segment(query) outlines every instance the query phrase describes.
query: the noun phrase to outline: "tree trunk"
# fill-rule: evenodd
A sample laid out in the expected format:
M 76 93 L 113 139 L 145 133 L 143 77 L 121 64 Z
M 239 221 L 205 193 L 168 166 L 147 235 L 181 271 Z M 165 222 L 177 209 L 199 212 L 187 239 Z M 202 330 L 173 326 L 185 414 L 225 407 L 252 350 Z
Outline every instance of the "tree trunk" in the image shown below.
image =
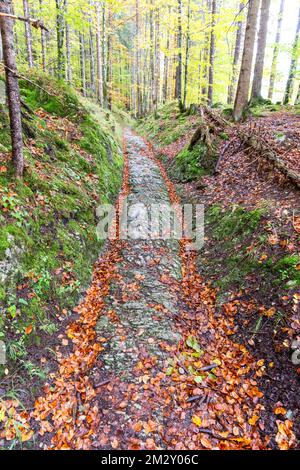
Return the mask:
M 107 46 L 107 70 L 106 74 L 107 84 L 106 89 L 107 87 L 107 105 L 109 110 L 113 109 L 112 108 L 112 82 L 113 78 L 112 61 L 112 22 L 113 16 L 112 12 L 111 7 L 108 7 L 108 19 Z
M 237 83 L 238 75 L 238 68 L 240 57 L 242 41 L 243 31 L 243 21 L 240 17 L 236 24 L 237 28 L 236 37 L 235 47 L 233 61 L 232 75 L 229 87 L 228 88 L 228 93 L 227 104 L 232 105 L 234 101 L 236 87 Z M 239 9 L 240 13 L 244 7 L 244 3 L 240 3 Z
M 154 85 L 155 107 L 155 112 L 157 109 L 157 107 L 160 100 L 160 23 L 159 10 L 158 7 L 155 13 L 155 80 Z
M 163 91 L 163 103 L 166 103 L 168 98 L 168 86 L 169 66 L 169 57 L 168 55 L 170 47 L 170 35 L 169 28 L 167 32 L 166 51 L 168 52 L 165 52 L 164 57 L 164 72 Z M 170 7 L 169 10 L 170 12 Z
M 93 31 L 91 26 L 89 29 L 89 52 L 90 58 L 89 56 L 90 62 L 90 93 L 92 97 L 96 95 L 96 81 L 95 76 L 96 78 L 95 69 L 95 59 L 94 40 L 94 36 Z
M 66 78 L 69 84 L 73 83 L 72 82 L 72 74 L 71 53 L 71 48 L 70 31 L 70 27 L 69 20 L 65 18 L 66 27 L 65 25 L 66 41 Z M 67 13 L 68 4 L 68 0 L 65 0 L 65 12 Z
M 87 95 L 86 86 L 86 65 L 85 46 L 85 39 L 83 34 L 79 32 L 80 50 L 80 59 L 81 79 L 81 91 L 84 97 L 88 96 Z
M 59 79 L 63 79 L 65 76 L 65 64 L 64 43 L 65 23 L 64 0 L 56 0 L 56 20 L 57 42 L 57 75 Z
M 97 98 L 99 102 L 100 105 L 103 106 L 103 78 L 102 71 L 103 73 L 102 55 L 101 48 L 102 50 L 101 35 L 101 20 L 100 7 L 99 2 L 96 2 L 95 8 L 96 8 L 96 37 L 97 59 Z
M 297 95 L 295 103 L 295 105 L 299 105 L 300 103 L 300 85 L 299 83 Z
M 164 54 L 164 66 L 163 93 L 163 102 L 166 103 L 168 99 L 169 79 L 170 72 L 169 68 L 169 63 L 170 43 L 170 30 L 168 27 L 166 32 L 167 36 L 166 41 L 166 50 Z M 171 8 L 172 7 L 168 6 L 168 13 L 170 17 L 171 12 Z
M 175 97 L 178 101 L 180 111 L 181 110 L 183 110 L 182 93 L 182 0 L 178 0 L 178 19 L 177 42 L 177 46 L 178 52 L 177 61 L 176 76 L 175 93 Z
M 211 11 L 211 27 L 210 50 L 209 71 L 209 75 L 208 98 L 208 105 L 212 107 L 213 101 L 213 93 L 214 75 L 214 71 L 215 49 L 215 43 L 216 39 L 215 34 L 216 16 L 217 10 L 217 0 L 212 0 Z
M 102 3 L 102 67 L 103 89 L 103 104 L 104 108 L 108 108 L 108 100 L 107 79 L 107 69 L 106 62 L 107 56 L 106 52 L 107 40 L 106 14 L 106 10 L 105 3 Z
M 299 7 L 298 21 L 295 39 L 293 44 L 292 55 L 291 63 L 285 92 L 283 102 L 283 104 L 288 105 L 292 97 L 294 84 L 294 81 L 297 70 L 298 56 L 299 37 L 300 31 L 300 9 Z
M 34 61 L 32 47 L 32 35 L 31 26 L 29 22 L 25 22 L 25 37 L 26 41 L 27 53 L 28 64 L 30 68 L 34 68 Z M 28 1 L 29 0 L 23 0 L 24 17 L 29 19 L 30 15 Z
M 250 0 L 248 10 L 245 38 L 242 62 L 234 108 L 233 115 L 235 121 L 239 121 L 242 117 L 245 109 L 248 103 L 250 83 L 254 51 L 254 46 L 255 42 L 257 21 L 260 0 Z
M 13 31 L 14 23 L 12 19 L 3 17 L 0 17 L 0 26 L 2 42 L 4 65 L 5 65 L 6 85 L 10 122 L 12 146 L 12 155 L 16 178 L 22 178 L 24 169 L 23 142 L 22 131 L 21 110 L 19 86 L 18 82 L 14 46 L 14 35 Z M 11 12 L 11 0 L 1 0 L 0 5 L 0 12 L 10 14 Z
M 277 29 L 274 49 L 273 53 L 273 57 L 271 69 L 270 81 L 268 95 L 268 99 L 271 100 L 273 99 L 274 88 L 276 76 L 277 66 L 279 51 L 279 47 L 281 36 L 281 34 L 283 15 L 285 3 L 285 0 L 281 0 L 280 9 L 278 19 Z
M 187 19 L 187 27 L 186 40 L 185 57 L 184 78 L 184 93 L 183 104 L 184 110 L 186 107 L 187 92 L 188 76 L 189 54 L 190 48 L 190 25 L 191 9 L 190 0 L 188 0 Z
M 268 24 L 269 17 L 270 5 L 271 0 L 262 0 L 261 9 L 260 26 L 258 39 L 256 59 L 255 67 L 254 72 L 254 76 L 252 90 L 252 99 L 257 99 L 261 98 L 262 89 L 262 85 L 264 66 L 265 53 L 267 40 Z
M 207 13 L 203 12 L 203 25 L 205 26 L 206 32 L 205 30 L 205 35 L 203 53 L 202 79 L 202 97 L 204 102 L 207 103 L 208 85 L 209 80 L 208 75 L 208 63 L 210 44 L 210 35 L 205 24 L 207 21 L 206 14 Z M 206 0 L 207 9 L 209 12 L 210 8 L 210 0 Z
M 44 29 L 42 27 L 41 30 L 41 47 L 42 63 L 42 67 L 44 72 L 46 72 L 47 67 L 46 58 L 46 33 Z M 43 16 L 43 9 L 44 5 L 43 4 L 43 0 L 39 0 L 40 8 L 40 14 L 42 18 Z
M 155 64 L 154 31 L 154 25 L 153 4 L 153 0 L 151 0 L 151 5 L 149 18 L 150 26 L 149 24 L 150 32 L 150 86 L 151 94 L 150 111 L 152 111 L 155 105 L 155 88 L 154 90 L 155 84 Z
M 135 112 L 137 117 L 140 117 L 142 113 L 141 108 L 141 81 L 140 58 L 140 49 L 139 51 L 140 43 L 139 39 L 140 29 L 140 23 L 139 0 L 136 0 L 135 4 L 136 22 L 136 26 L 135 24 L 136 29 L 135 34 L 136 32 L 135 55 L 135 75 L 136 81 L 135 79 L 136 91 L 136 108 Z

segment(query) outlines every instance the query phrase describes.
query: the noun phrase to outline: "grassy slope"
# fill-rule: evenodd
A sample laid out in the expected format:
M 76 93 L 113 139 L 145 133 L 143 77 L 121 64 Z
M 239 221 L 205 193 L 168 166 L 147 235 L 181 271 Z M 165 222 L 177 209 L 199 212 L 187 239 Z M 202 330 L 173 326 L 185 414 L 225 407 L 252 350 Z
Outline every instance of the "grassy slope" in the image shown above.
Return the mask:
M 7 109 L 3 105 L 0 110 L 0 234 L 0 339 L 6 343 L 8 364 L 0 367 L 0 377 L 6 374 L 5 383 L 9 385 L 11 373 L 21 367 L 23 379 L 18 375 L 21 384 L 27 380 L 25 370 L 31 378 L 36 377 L 43 379 L 48 371 L 40 369 L 29 352 L 35 344 L 41 349 L 55 337 L 61 320 L 67 317 L 89 283 L 93 263 L 97 258 L 102 243 L 97 239 L 95 209 L 101 203 L 113 202 L 121 184 L 122 164 L 120 145 L 111 129 L 116 126 L 112 115 L 106 115 L 106 121 L 100 113 L 95 114 L 95 105 L 89 105 L 89 109 L 79 101 L 76 94 L 71 90 L 46 77 L 31 77 L 50 94 L 24 81 L 20 83 L 23 100 L 33 112 L 23 109 L 26 167 L 24 182 L 14 181 L 10 156 L 10 141 Z

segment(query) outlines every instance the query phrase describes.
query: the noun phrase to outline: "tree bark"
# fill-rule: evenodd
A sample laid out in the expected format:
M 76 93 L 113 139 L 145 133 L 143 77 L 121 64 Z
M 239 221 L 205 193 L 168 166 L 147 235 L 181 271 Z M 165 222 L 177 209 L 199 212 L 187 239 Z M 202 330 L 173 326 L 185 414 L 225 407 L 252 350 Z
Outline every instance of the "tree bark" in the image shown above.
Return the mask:
M 255 42 L 257 21 L 260 0 L 250 0 L 249 5 L 244 45 L 242 62 L 234 108 L 233 115 L 235 121 L 239 121 L 242 117 L 245 109 L 248 103 L 251 76 Z
M 243 33 L 243 21 L 241 17 L 237 22 L 236 25 L 237 26 L 236 37 L 234 53 L 233 62 L 232 74 L 230 84 L 228 88 L 228 93 L 227 104 L 232 105 L 234 101 L 236 87 L 237 83 L 238 75 L 238 66 L 240 58 L 241 49 Z M 244 3 L 240 3 L 239 9 L 240 13 L 244 7 Z
M 64 0 L 56 0 L 56 20 L 57 42 L 57 75 L 59 79 L 65 78 L 65 63 L 64 44 L 65 22 L 65 9 Z
M 295 39 L 293 44 L 292 53 L 291 63 L 290 67 L 289 74 L 286 86 L 285 94 L 284 95 L 283 104 L 288 105 L 292 97 L 295 77 L 297 71 L 298 55 L 299 38 L 300 32 L 300 9 L 299 7 L 298 21 Z
M 166 49 L 167 52 L 164 53 L 164 70 L 163 89 L 163 103 L 166 103 L 168 98 L 168 90 L 169 64 L 169 55 L 168 57 L 170 46 L 170 33 L 168 28 L 167 32 Z M 169 8 L 169 13 L 170 11 L 170 6 Z
M 254 76 L 252 90 L 252 99 L 257 99 L 261 98 L 262 88 L 262 84 L 264 67 L 265 53 L 267 40 L 268 24 L 269 18 L 270 4 L 271 0 L 262 0 L 261 9 L 260 26 L 258 39 L 256 59 L 255 67 L 254 72 Z
M 155 88 L 154 90 L 155 84 L 155 47 L 154 40 L 155 42 L 154 33 L 154 21 L 153 4 L 153 0 L 151 0 L 150 5 L 151 5 L 150 10 L 149 18 L 150 26 L 149 24 L 150 32 L 150 86 L 151 94 L 150 111 L 152 111 L 155 106 Z
M 41 29 L 41 47 L 42 63 L 42 67 L 44 72 L 46 72 L 47 67 L 46 58 L 46 32 L 42 27 Z M 39 0 L 40 8 L 40 12 L 42 18 L 43 15 L 43 6 L 44 8 L 43 0 Z
M 155 78 L 154 85 L 155 107 L 155 112 L 157 109 L 157 107 L 160 100 L 160 25 L 159 8 L 157 8 L 155 14 Z
M 32 46 L 32 34 L 30 22 L 25 22 L 25 37 L 26 41 L 27 53 L 28 66 L 31 68 L 35 67 L 34 66 L 34 62 Z M 28 1 L 29 0 L 23 0 L 24 17 L 29 19 L 30 15 Z
M 107 65 L 106 63 L 107 69 L 106 75 L 107 85 L 106 84 L 107 91 L 107 106 L 110 111 L 112 108 L 112 82 L 113 78 L 112 61 L 112 26 L 113 14 L 111 8 L 112 7 L 108 7 L 108 22 L 107 27 L 108 25 L 107 40 Z
M 85 44 L 85 39 L 83 34 L 79 32 L 80 52 L 80 59 L 81 79 L 81 91 L 84 97 L 88 96 L 87 95 L 86 86 L 86 63 Z
M 187 92 L 188 78 L 188 68 L 189 62 L 190 42 L 190 27 L 191 7 L 190 0 L 188 0 L 187 15 L 187 26 L 186 39 L 185 56 L 184 77 L 184 91 L 183 104 L 184 110 L 186 107 Z
M 4 64 L 5 66 L 6 83 L 7 97 L 9 110 L 11 134 L 12 146 L 12 155 L 16 178 L 22 178 L 24 170 L 23 139 L 22 134 L 21 108 L 19 87 L 17 73 L 14 46 L 13 20 L 9 18 L 0 17 L 0 26 L 2 42 Z M 11 0 L 2 0 L 0 3 L 0 12 L 6 13 L 10 13 L 12 4 Z
M 102 55 L 101 48 L 102 50 L 101 33 L 101 18 L 100 7 L 99 2 L 96 2 L 95 9 L 96 7 L 96 37 L 97 59 L 97 98 L 99 102 L 100 105 L 103 106 L 103 78 L 102 71 L 103 73 Z
M 65 21 L 66 47 L 66 78 L 69 84 L 72 84 L 72 73 L 71 54 L 71 47 L 70 30 L 70 26 L 69 21 L 66 17 Z M 67 15 L 68 9 L 68 0 L 65 0 L 65 12 Z
M 285 0 L 281 0 L 280 8 L 279 12 L 277 28 L 275 43 L 273 54 L 273 58 L 272 62 L 270 80 L 268 95 L 268 99 L 272 101 L 273 100 L 273 96 L 276 76 L 277 66 L 279 51 L 279 47 L 281 36 L 281 34 L 283 15 L 285 3 Z
M 95 76 L 96 78 L 95 67 L 95 59 L 94 40 L 94 36 L 93 31 L 91 26 L 89 29 L 89 44 L 90 74 L 90 90 L 91 96 L 95 96 L 96 92 L 96 83 Z
M 295 105 L 299 105 L 300 103 L 300 85 L 299 83 L 297 95 L 295 102 Z
M 140 17 L 139 4 L 139 0 L 136 0 L 135 5 L 136 23 L 135 28 L 136 26 L 136 38 L 135 49 L 136 47 L 135 54 L 135 75 L 136 81 L 135 79 L 136 91 L 136 108 L 135 112 L 137 117 L 140 117 L 142 113 L 141 108 L 142 105 L 141 100 L 141 81 L 140 58 L 140 42 L 139 38 L 140 32 Z
M 178 13 L 177 46 L 178 52 L 177 61 L 176 76 L 175 93 L 175 97 L 178 101 L 180 111 L 181 110 L 183 110 L 182 93 L 182 0 L 178 0 Z
M 211 9 L 211 28 L 210 49 L 209 72 L 208 98 L 208 105 L 212 107 L 213 101 L 213 94 L 214 76 L 214 72 L 215 50 L 215 43 L 216 39 L 215 34 L 216 16 L 217 10 L 217 0 L 212 0 Z

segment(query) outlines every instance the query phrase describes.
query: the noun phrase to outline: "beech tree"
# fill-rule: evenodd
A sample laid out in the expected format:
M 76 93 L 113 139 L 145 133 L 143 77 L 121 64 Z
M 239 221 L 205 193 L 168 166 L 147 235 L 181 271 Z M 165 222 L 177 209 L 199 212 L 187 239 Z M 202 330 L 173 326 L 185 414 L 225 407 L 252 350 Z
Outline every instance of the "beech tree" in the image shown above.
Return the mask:
M 267 40 L 268 22 L 269 18 L 270 2 L 272 0 L 262 0 L 260 18 L 260 26 L 258 39 L 256 59 L 253 82 L 252 91 L 252 99 L 256 99 L 261 98 L 262 88 L 262 84 L 264 67 L 265 53 Z
M 57 37 L 57 72 L 58 78 L 63 79 L 65 76 L 65 59 L 64 46 L 65 24 L 65 10 L 64 12 L 65 4 L 65 0 L 56 0 L 57 17 L 56 21 Z
M 28 65 L 30 68 L 34 67 L 34 62 L 32 44 L 32 35 L 31 26 L 30 22 L 24 22 L 25 32 L 25 36 L 27 49 L 27 53 Z M 30 18 L 30 14 L 28 0 L 23 0 L 24 17 L 26 18 Z
M 238 18 L 236 25 L 236 35 L 234 51 L 232 70 L 232 73 L 228 90 L 227 102 L 230 106 L 234 101 L 234 97 L 237 83 L 238 75 L 238 66 L 240 58 L 241 52 L 242 41 L 243 31 L 243 19 L 239 13 Z M 244 3 L 240 3 L 239 8 L 239 12 L 243 12 L 242 11 L 244 7 Z
M 213 100 L 213 95 L 214 75 L 214 71 L 215 49 L 215 44 L 216 40 L 215 33 L 216 18 L 217 6 L 217 0 L 212 0 L 211 7 L 211 30 L 210 43 L 209 66 L 209 72 L 208 95 L 208 103 L 211 107 Z
M 5 67 L 6 85 L 10 122 L 12 146 L 12 153 L 13 161 L 16 177 L 22 178 L 24 169 L 23 141 L 22 132 L 21 107 L 19 86 L 14 45 L 14 36 L 13 29 L 14 23 L 12 19 L 4 16 L 0 16 L 0 26 L 2 42 L 3 58 Z M 0 13 L 7 14 L 11 13 L 12 0 L 1 0 L 0 5 Z
M 178 16 L 177 39 L 177 44 L 178 54 L 177 61 L 176 76 L 175 93 L 175 97 L 178 101 L 179 105 L 179 107 L 182 111 L 183 107 L 182 96 L 182 0 L 178 0 Z
M 295 75 L 297 70 L 298 56 L 299 41 L 300 29 L 300 9 L 299 7 L 298 21 L 295 38 L 293 45 L 292 52 L 291 62 L 290 66 L 288 79 L 287 81 L 286 88 L 283 101 L 283 104 L 288 105 L 292 97 Z
M 269 88 L 268 95 L 268 99 L 272 100 L 273 98 L 274 88 L 276 76 L 277 66 L 279 51 L 279 47 L 281 36 L 281 34 L 283 15 L 285 3 L 285 0 L 281 0 L 279 14 L 278 13 L 277 29 L 275 42 L 273 54 L 272 64 L 270 78 Z
M 243 53 L 241 69 L 240 73 L 235 101 L 233 115 L 235 121 L 239 121 L 242 117 L 244 111 L 248 103 L 249 97 L 249 92 L 252 69 L 256 31 L 258 13 L 260 1 L 258 0 L 250 0 L 249 2 L 247 19 L 245 36 Z

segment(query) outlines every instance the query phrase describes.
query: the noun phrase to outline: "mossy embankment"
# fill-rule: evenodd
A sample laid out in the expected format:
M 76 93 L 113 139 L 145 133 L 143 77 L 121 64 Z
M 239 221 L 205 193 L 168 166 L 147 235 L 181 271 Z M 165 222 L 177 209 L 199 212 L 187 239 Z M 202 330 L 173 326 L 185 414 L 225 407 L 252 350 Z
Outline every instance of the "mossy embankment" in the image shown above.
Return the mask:
M 47 365 L 35 361 L 35 346 L 39 349 L 39 358 L 56 337 L 61 324 L 71 313 L 89 283 L 93 264 L 98 257 L 102 242 L 97 237 L 96 228 L 97 224 L 96 207 L 102 203 L 113 203 L 121 185 L 123 163 L 122 158 L 119 126 L 120 116 L 115 120 L 113 114 L 98 112 L 96 105 L 81 101 L 74 91 L 50 78 L 31 74 L 30 81 L 20 80 L 26 165 L 23 181 L 16 181 L 13 174 L 8 114 L 6 106 L 2 104 L 0 110 L 0 339 L 5 343 L 7 362 L 0 366 L 0 376 L 4 381 L 0 388 L 0 397 L 10 389 L 13 382 L 22 391 L 29 376 L 31 380 L 37 377 L 42 379 L 47 376 Z

